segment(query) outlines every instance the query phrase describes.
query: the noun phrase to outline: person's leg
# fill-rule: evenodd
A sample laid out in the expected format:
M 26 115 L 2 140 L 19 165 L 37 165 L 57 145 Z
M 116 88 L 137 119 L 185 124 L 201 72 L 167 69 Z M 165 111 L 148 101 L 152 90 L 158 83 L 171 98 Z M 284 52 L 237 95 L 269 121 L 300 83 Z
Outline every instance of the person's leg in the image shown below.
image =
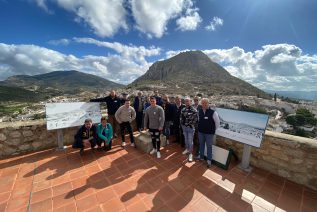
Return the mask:
M 136 116 L 137 130 L 141 130 L 142 126 L 142 120 L 143 112 L 136 112 Z
M 154 131 L 155 143 L 157 151 L 160 151 L 160 131 L 156 129 Z
M 203 159 L 204 158 L 205 144 L 205 138 L 204 134 L 199 132 L 198 134 L 200 146 L 200 151 L 199 149 L 200 153 L 200 159 Z
M 120 131 L 122 142 L 122 143 L 125 142 L 125 137 L 124 133 L 125 127 L 125 123 L 124 122 L 120 124 Z
M 207 162 L 209 166 L 211 165 L 212 157 L 212 151 L 213 135 L 211 134 L 206 134 L 206 138 L 207 152 Z
M 187 134 L 188 138 L 187 136 L 188 141 L 187 146 L 188 146 L 187 148 L 190 154 L 194 153 L 193 152 L 193 141 L 195 130 L 191 128 L 189 128 L 188 131 L 188 136 Z
M 187 149 L 187 139 L 188 141 L 187 137 L 188 139 L 187 133 L 188 135 L 187 127 L 186 127 L 182 125 L 181 128 L 182 126 L 183 137 L 184 135 L 184 141 L 186 149 Z
M 109 142 L 108 146 L 108 150 L 111 150 L 112 146 L 112 138 Z
M 160 131 L 159 130 L 155 130 L 156 145 L 157 147 L 157 158 L 161 158 L 160 149 Z
M 153 129 L 149 129 L 149 130 L 151 137 L 153 148 L 154 151 L 156 151 L 156 142 L 155 133 Z
M 128 121 L 127 124 L 126 124 L 128 132 L 130 136 L 130 140 L 131 144 L 134 144 L 134 138 L 132 128 L 130 123 Z
M 180 128 L 180 139 L 181 147 L 185 147 L 185 140 L 182 128 Z

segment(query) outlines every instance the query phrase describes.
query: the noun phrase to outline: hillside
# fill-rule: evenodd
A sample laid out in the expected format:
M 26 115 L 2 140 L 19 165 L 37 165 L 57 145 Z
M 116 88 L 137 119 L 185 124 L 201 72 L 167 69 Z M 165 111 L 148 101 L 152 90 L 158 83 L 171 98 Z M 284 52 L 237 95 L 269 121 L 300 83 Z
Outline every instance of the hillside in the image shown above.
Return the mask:
M 22 88 L 17 87 L 1 86 L 0 84 L 0 102 L 12 101 L 21 102 L 36 102 L 41 100 L 45 98 L 44 94 L 37 92 L 27 90 Z
M 145 74 L 140 77 L 127 87 L 141 89 L 154 89 L 154 88 L 171 93 L 191 94 L 194 92 L 201 92 L 210 95 L 218 94 L 227 95 L 257 95 L 263 97 L 268 97 L 268 94 L 246 82 L 233 76 L 218 64 L 213 62 L 207 55 L 200 51 L 187 51 L 179 54 L 173 57 L 163 61 L 159 61 L 154 63 Z
M 110 89 L 123 87 L 123 85 L 113 82 L 97 76 L 76 71 L 55 71 L 50 73 L 32 76 L 26 75 L 18 75 L 10 77 L 4 81 L 0 82 L 0 84 L 4 86 L 17 87 L 25 89 L 31 91 L 36 91 L 40 93 L 48 95 L 67 94 L 76 94 L 84 91 L 97 92 L 102 92 Z

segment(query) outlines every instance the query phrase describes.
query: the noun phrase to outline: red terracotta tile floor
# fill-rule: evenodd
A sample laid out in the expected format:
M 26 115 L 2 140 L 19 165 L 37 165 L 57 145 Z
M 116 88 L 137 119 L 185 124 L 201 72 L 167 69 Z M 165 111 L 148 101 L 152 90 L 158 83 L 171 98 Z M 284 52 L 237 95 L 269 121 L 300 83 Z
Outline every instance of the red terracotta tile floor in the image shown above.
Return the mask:
M 161 150 L 162 158 L 158 159 L 154 157 L 128 145 L 123 149 L 120 145 L 120 141 L 115 139 L 113 149 L 107 152 L 87 149 L 81 157 L 78 151 L 69 147 L 64 151 L 57 151 L 53 149 L 0 160 L 0 211 L 68 211 L 134 211 L 138 212 L 147 211 L 253 211 L 317 211 L 317 192 L 255 167 L 251 173 L 245 173 L 237 167 L 238 162 L 232 162 L 228 171 L 213 166 L 208 170 L 204 162 L 196 162 L 188 163 L 185 156 L 181 154 L 183 150 L 178 144 L 171 144 Z

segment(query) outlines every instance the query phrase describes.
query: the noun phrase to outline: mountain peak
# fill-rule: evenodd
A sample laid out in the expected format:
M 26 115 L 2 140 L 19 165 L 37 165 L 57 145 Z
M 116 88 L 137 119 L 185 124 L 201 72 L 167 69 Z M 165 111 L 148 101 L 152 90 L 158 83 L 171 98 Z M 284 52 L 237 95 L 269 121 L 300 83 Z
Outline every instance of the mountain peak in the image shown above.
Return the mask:
M 130 84 L 130 87 L 149 89 L 153 89 L 154 87 L 161 88 L 166 92 L 175 93 L 185 93 L 183 92 L 191 93 L 202 92 L 210 94 L 240 95 L 254 95 L 267 96 L 267 94 L 259 89 L 235 77 L 230 75 L 231 74 L 218 64 L 214 62 L 205 54 L 201 51 L 185 51 L 187 52 L 182 52 L 166 60 L 155 62 L 144 75 L 140 77 Z

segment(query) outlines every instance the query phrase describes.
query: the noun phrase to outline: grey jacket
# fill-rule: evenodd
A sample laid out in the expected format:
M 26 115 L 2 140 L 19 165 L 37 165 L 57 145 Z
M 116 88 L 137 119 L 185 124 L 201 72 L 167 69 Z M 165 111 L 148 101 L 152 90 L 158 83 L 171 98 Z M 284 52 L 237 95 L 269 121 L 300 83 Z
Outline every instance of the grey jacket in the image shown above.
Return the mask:
M 136 113 L 133 107 L 129 106 L 129 108 L 128 108 L 124 105 L 123 105 L 116 111 L 115 116 L 115 117 L 119 124 L 123 122 L 129 122 L 131 123 L 136 117 Z
M 154 107 L 150 106 L 145 110 L 144 125 L 147 128 L 149 122 L 149 129 L 156 129 L 163 128 L 165 119 L 164 111 L 162 107 L 157 105 Z

